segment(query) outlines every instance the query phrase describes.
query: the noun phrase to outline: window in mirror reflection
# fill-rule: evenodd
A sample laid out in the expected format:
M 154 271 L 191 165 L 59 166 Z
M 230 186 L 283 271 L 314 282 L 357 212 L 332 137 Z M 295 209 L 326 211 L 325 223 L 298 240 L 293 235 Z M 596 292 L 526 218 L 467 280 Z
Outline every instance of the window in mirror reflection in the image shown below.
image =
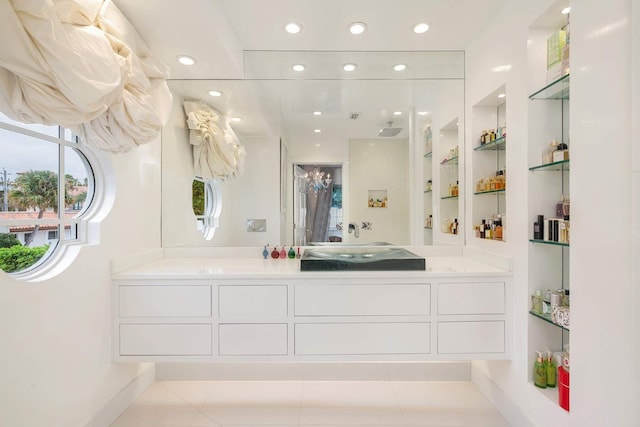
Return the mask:
M 219 224 L 219 219 L 222 203 L 220 189 L 215 180 L 209 180 L 205 181 L 196 176 L 192 183 L 192 206 L 194 214 L 196 218 L 196 227 L 203 235 L 206 240 L 212 239 Z
M 342 223 L 342 167 L 338 165 L 301 165 L 294 166 L 294 240 L 296 245 L 305 245 L 312 242 L 342 242 Z

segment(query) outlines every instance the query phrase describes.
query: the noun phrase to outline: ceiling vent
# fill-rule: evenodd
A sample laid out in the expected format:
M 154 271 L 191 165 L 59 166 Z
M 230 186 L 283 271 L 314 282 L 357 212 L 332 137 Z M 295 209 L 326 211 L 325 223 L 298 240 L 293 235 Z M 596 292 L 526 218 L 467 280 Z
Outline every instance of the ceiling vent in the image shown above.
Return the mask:
M 357 120 L 359 118 L 360 114 L 361 113 L 356 112 L 352 112 L 351 114 L 350 112 L 350 119 L 353 120 Z
M 389 123 L 388 121 L 388 127 L 386 127 L 380 130 L 378 134 L 379 137 L 393 137 L 398 135 L 402 130 L 402 128 L 394 127 L 392 127 L 393 123 L 391 120 Z

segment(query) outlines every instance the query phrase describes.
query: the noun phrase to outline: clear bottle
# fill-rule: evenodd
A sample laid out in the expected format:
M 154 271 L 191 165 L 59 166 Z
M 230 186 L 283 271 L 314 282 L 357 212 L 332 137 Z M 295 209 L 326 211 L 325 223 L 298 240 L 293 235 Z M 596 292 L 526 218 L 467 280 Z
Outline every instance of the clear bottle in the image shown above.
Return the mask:
M 550 144 L 543 152 L 542 160 L 542 164 L 546 164 L 554 162 L 553 161 L 553 154 L 556 149 L 558 144 L 557 140 L 554 139 Z
M 543 298 L 542 291 L 538 288 L 532 296 L 532 306 L 531 311 L 537 314 L 542 314 L 542 310 Z

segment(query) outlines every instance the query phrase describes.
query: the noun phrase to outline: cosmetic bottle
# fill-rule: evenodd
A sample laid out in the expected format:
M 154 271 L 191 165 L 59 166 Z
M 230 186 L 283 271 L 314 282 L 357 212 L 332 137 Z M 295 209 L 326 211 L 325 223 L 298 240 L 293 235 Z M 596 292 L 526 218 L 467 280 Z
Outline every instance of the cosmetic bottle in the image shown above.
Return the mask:
M 553 163 L 553 154 L 556 150 L 558 143 L 555 139 L 549 144 L 551 145 L 547 146 L 543 152 L 542 161 L 543 164 Z
M 535 363 L 534 364 L 534 370 L 533 374 L 535 387 L 543 388 L 547 388 L 547 380 L 546 369 L 545 364 L 542 357 L 541 352 L 537 351 L 536 354 L 537 354 Z
M 503 230 L 502 223 L 499 219 L 496 223 L 494 237 L 495 240 L 502 240 L 503 236 Z
M 552 388 L 556 387 L 557 381 L 557 367 L 554 361 L 552 356 L 552 352 L 547 351 L 547 356 L 545 361 L 546 375 L 546 381 L 547 387 Z
M 297 250 L 296 258 L 299 259 L 301 258 L 300 247 L 298 247 Z
M 568 148 L 567 144 L 566 144 L 562 142 L 557 145 L 557 146 L 555 150 L 552 154 L 552 160 L 553 162 L 557 162 L 569 159 L 569 155 Z
M 279 254 L 279 257 L 285 259 L 283 258 L 287 258 L 287 253 L 284 247 L 283 246 Z
M 266 259 L 267 259 L 269 255 L 269 251 L 267 250 L 268 244 L 264 246 L 264 250 L 262 252 L 263 258 Z
M 538 215 L 538 219 L 537 220 L 534 224 L 533 239 L 538 240 L 543 240 L 544 230 L 544 216 L 542 215 Z
M 279 258 L 280 254 L 276 247 L 274 247 L 273 251 L 271 252 L 271 256 L 274 260 L 275 259 Z
M 290 259 L 294 259 L 296 256 L 296 254 L 292 246 L 291 246 L 288 252 L 288 258 Z
M 531 311 L 537 314 L 542 314 L 542 309 L 543 297 L 541 289 L 537 289 L 532 297 L 532 306 Z

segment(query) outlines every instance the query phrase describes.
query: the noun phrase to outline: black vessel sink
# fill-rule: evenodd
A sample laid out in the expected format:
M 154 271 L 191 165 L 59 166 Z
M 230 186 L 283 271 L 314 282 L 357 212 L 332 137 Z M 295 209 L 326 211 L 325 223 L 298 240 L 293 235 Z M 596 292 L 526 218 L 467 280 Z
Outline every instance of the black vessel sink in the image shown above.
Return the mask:
M 305 249 L 301 261 L 301 271 L 388 271 L 411 270 L 425 270 L 425 259 L 403 248 L 387 247 L 323 247 L 319 248 Z

